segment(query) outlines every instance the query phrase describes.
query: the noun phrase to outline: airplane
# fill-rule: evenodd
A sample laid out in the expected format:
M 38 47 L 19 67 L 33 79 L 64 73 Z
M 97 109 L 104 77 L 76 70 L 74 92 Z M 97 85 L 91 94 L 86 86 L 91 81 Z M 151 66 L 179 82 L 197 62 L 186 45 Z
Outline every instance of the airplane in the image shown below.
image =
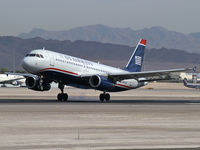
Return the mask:
M 16 86 L 22 86 L 23 84 L 24 82 L 25 84 L 25 78 L 23 76 L 19 75 L 13 75 L 9 74 L 11 75 L 7 74 L 9 75 L 4 74 L 0 74 L 0 84 L 2 84 L 1 88 L 2 87 L 6 87 L 5 83 L 6 84 L 10 84 Z
M 185 87 L 192 88 L 200 89 L 200 84 L 194 83 L 188 83 L 186 77 L 183 81 Z
M 33 90 L 40 91 L 48 91 L 51 87 L 50 83 L 54 82 L 58 83 L 58 88 L 62 91 L 57 96 L 58 102 L 63 101 L 63 102 L 68 100 L 68 96 L 67 93 L 64 93 L 64 86 L 66 85 L 80 88 L 89 89 L 87 88 L 103 91 L 99 96 L 100 102 L 107 102 L 110 100 L 110 96 L 108 92 L 117 92 L 129 90 L 138 88 L 147 85 L 148 82 L 153 81 L 171 79 L 171 74 L 175 72 L 180 72 L 188 70 L 187 68 L 175 69 L 168 70 L 148 71 L 141 71 L 146 43 L 146 39 L 141 39 L 137 45 L 124 69 L 117 68 L 83 59 L 51 51 L 50 50 L 40 49 L 33 50 L 24 57 L 22 61 L 22 66 L 25 70 L 32 74 L 20 74 L 26 77 L 26 84 L 28 88 Z

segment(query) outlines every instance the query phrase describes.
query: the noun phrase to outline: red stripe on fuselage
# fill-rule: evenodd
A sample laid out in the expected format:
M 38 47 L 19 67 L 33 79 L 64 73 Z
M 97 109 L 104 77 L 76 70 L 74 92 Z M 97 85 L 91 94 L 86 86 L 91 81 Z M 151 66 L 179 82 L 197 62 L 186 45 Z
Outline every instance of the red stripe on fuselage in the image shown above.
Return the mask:
M 132 88 L 132 87 L 124 85 L 118 83 L 118 84 L 115 85 L 117 86 L 121 86 L 127 88 Z
M 66 73 L 74 75 L 79 75 L 76 73 L 68 71 L 55 68 L 47 68 L 43 69 L 37 72 L 47 71 L 50 70 L 54 70 Z

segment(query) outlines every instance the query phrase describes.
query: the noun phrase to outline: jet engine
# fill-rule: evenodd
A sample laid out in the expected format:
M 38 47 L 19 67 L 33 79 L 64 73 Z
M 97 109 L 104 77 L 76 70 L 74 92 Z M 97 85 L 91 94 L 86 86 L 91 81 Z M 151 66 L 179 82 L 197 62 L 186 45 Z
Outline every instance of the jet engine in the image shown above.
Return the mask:
M 17 81 L 13 81 L 11 84 L 14 86 L 17 86 L 21 84 Z
M 46 91 L 50 90 L 51 86 L 50 83 L 46 82 L 43 81 L 42 85 L 39 84 L 39 78 L 37 77 L 29 77 L 27 78 L 26 79 L 26 86 L 30 89 L 38 91 Z
M 114 83 L 113 83 L 108 79 L 105 77 L 97 75 L 94 75 L 89 78 L 89 83 L 91 87 L 104 91 L 112 91 L 114 88 Z

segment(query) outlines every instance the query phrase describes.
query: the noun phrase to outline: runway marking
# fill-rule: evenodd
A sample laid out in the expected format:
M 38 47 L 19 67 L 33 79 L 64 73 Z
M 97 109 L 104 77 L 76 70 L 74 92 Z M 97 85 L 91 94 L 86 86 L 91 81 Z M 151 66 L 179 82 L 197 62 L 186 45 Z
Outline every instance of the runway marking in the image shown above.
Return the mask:
M 187 103 L 185 104 L 196 105 L 200 105 L 199 101 L 198 103 Z

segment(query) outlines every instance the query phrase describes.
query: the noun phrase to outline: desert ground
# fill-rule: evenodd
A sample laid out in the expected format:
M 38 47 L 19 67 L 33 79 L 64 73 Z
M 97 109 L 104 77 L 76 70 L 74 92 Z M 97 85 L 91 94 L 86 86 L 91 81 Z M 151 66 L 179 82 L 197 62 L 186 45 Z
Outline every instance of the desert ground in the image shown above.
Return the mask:
M 22 88 L 0 88 L 0 149 L 5 150 L 21 150 L 23 149 L 34 150 L 38 149 L 43 150 L 56 150 L 72 149 L 76 150 L 93 149 L 149 149 L 175 148 L 180 149 L 184 148 L 193 149 L 198 149 L 200 145 L 200 91 L 195 89 L 189 89 L 184 87 L 182 83 L 152 83 L 147 86 L 142 88 L 124 92 L 116 93 L 111 93 L 111 101 L 108 103 L 100 103 L 98 100 L 99 91 L 78 89 L 74 88 L 66 87 L 65 90 L 69 95 L 69 102 L 56 102 L 56 96 L 59 91 L 56 87 L 47 92 L 38 92 Z

